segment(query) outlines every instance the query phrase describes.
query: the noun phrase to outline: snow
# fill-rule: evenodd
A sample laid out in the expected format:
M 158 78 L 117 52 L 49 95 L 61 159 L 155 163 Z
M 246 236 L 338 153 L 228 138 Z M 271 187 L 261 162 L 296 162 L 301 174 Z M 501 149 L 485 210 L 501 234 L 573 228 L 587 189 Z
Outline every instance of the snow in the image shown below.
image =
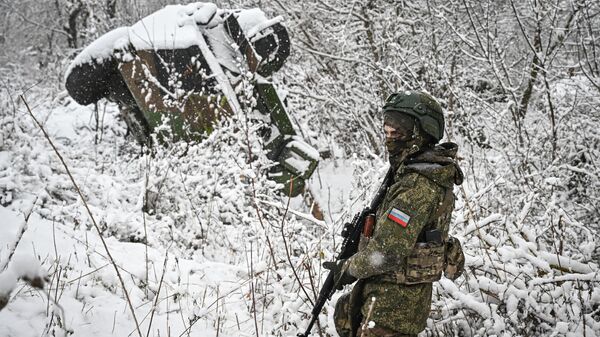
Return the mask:
M 142 19 L 130 27 L 121 27 L 107 33 L 84 49 L 74 61 L 71 67 L 94 60 L 99 62 L 112 56 L 113 50 L 123 47 L 129 42 L 136 50 L 184 49 L 196 45 L 198 41 L 198 28 L 213 29 L 223 22 L 223 17 L 227 15 L 228 11 L 218 9 L 215 4 L 197 2 L 186 5 L 169 5 Z M 269 20 L 259 8 L 237 11 L 237 14 L 241 28 L 250 36 L 265 28 L 282 21 L 282 17 L 276 17 Z
M 439 280 L 439 286 L 446 291 L 455 298 L 459 298 L 463 305 L 483 317 L 490 317 L 494 314 L 487 305 L 477 300 L 476 298 L 469 294 L 465 294 L 461 293 L 455 283 L 447 279 L 443 278 Z
M 255 25 L 250 27 L 253 27 L 245 31 L 247 36 L 248 36 L 249 40 L 253 40 L 254 39 L 256 34 L 267 28 L 279 23 L 283 22 L 283 17 L 281 16 L 277 16 L 277 17 L 254 24 Z
M 252 8 L 254 9 L 243 10 L 236 12 L 237 18 L 241 28 L 245 32 L 248 37 L 253 37 L 250 33 L 253 29 L 255 27 L 268 20 L 264 12 L 257 8 Z
M 128 311 L 115 316 L 115 307 L 121 308 L 123 303 L 119 295 L 108 290 L 119 288 L 114 271 L 109 265 L 100 247 L 99 240 L 81 231 L 69 231 L 63 226 L 58 226 L 58 232 L 52 233 L 52 222 L 34 216 L 30 223 L 25 242 L 21 242 L 17 255 L 13 258 L 11 272 L 0 273 L 2 292 L 14 285 L 18 274 L 31 276 L 38 275 L 39 262 L 28 254 L 32 246 L 41 257 L 54 256 L 55 248 L 60 256 L 70 256 L 68 265 L 78 271 L 65 276 L 63 298 L 60 303 L 68 315 L 68 328 L 73 329 L 76 336 L 85 336 L 90 334 L 100 336 L 110 336 L 113 332 L 112 324 L 105 324 L 115 322 L 114 334 L 122 335 L 131 332 L 131 317 Z M 169 283 L 168 289 L 162 289 L 172 295 L 177 289 L 170 284 L 176 285 L 183 275 L 188 286 L 178 288 L 187 292 L 199 292 L 201 288 L 192 284 L 201 284 L 207 287 L 217 287 L 224 293 L 230 292 L 239 286 L 237 273 L 242 269 L 227 264 L 210 262 L 200 263 L 180 257 L 177 262 L 171 257 L 165 277 Z M 135 287 L 137 277 L 144 274 L 145 246 L 135 243 L 122 243 L 115 240 L 107 240 L 112 254 L 127 276 L 128 290 L 135 306 L 141 306 L 139 314 L 150 309 L 143 299 L 144 293 Z M 45 311 L 45 304 L 35 298 L 17 297 L 0 316 L 0 326 L 18 327 L 29 322 L 38 322 Z M 157 275 L 160 279 L 164 253 L 150 247 L 148 252 L 154 291 L 157 291 Z M 166 313 L 160 309 L 155 318 L 164 322 Z M 88 251 L 78 241 L 85 238 L 92 249 Z M 57 242 L 56 246 L 46 241 L 55 234 Z M 175 321 L 171 323 L 173 329 L 184 327 Z M 193 273 L 185 272 L 192 267 L 199 272 Z M 2 208 L 3 214 L 17 215 Z
M 234 113 L 241 113 L 241 107 L 234 89 L 232 87 L 231 83 L 221 67 L 220 62 L 212 52 L 203 35 L 200 31 L 196 31 L 196 42 L 212 73 L 216 77 L 219 86 L 225 96 Z
M 381 104 L 373 69 L 381 69 L 389 80 L 413 81 L 396 55 L 409 57 L 407 64 L 427 70 L 423 77 L 435 92 L 452 92 L 459 103 L 448 119 L 448 136 L 460 145 L 460 164 L 466 175 L 465 183 L 455 190 L 457 199 L 450 230 L 464 245 L 467 269 L 455 283 L 444 279 L 434 285 L 431 315 L 423 335 L 506 336 L 600 336 L 598 250 L 598 118 L 598 92 L 582 75 L 564 76 L 564 57 L 556 53 L 558 69 L 548 69 L 549 95 L 556 111 L 557 149 L 553 152 L 547 95 L 536 86 L 527 116 L 520 122 L 527 135 L 520 145 L 510 111 L 517 103 L 495 91 L 480 94 L 463 85 L 472 76 L 484 78 L 489 66 L 456 55 L 456 82 L 441 80 L 450 73 L 444 58 L 435 60 L 439 68 L 431 66 L 429 47 L 406 40 L 424 38 L 418 27 L 411 34 L 395 25 L 399 18 L 372 11 L 376 36 L 384 29 L 398 28 L 397 46 L 386 45 L 380 64 L 371 63 L 368 41 L 352 39 L 359 20 L 344 3 L 339 9 L 349 29 L 339 29 L 337 13 L 322 7 L 312 9 L 299 2 L 289 4 L 292 27 L 305 29 L 330 71 L 325 71 L 305 49 L 297 50 L 275 80 L 290 86 L 288 100 L 298 134 L 328 153 L 308 183 L 312 198 L 319 206 L 324 220 L 317 220 L 309 207 L 313 201 L 278 195 L 265 173 L 270 165 L 253 130 L 256 125 L 242 115 L 222 124 L 200 145 L 170 144 L 149 155 L 124 136 L 126 132 L 115 105 L 107 105 L 105 122 L 97 127 L 92 110 L 75 104 L 51 84 L 33 82 L 30 67 L 12 63 L 0 69 L 11 80 L 3 85 L 2 94 L 29 89 L 26 95 L 77 179 L 119 266 L 144 334 L 178 336 L 190 328 L 190 336 L 293 336 L 306 325 L 311 308 L 300 286 L 304 284 L 309 294 L 325 277 L 320 262 L 333 257 L 341 241 L 339 230 L 369 200 L 387 168 L 375 109 Z M 133 320 L 117 277 L 75 191 L 51 148 L 20 105 L 13 109 L 10 98 L 0 97 L 0 265 L 6 261 L 31 204 L 34 211 L 9 267 L 0 273 L 0 285 L 10 300 L 0 313 L 0 336 L 136 336 Z M 337 292 L 319 317 L 324 335 L 335 335 L 332 316 Z M 15 272 L 48 275 L 45 289 L 33 288 Z M 199 27 L 213 53 L 227 52 L 227 45 L 219 52 L 211 43 L 211 23 L 219 18 L 218 12 L 208 25 Z M 246 33 L 261 21 L 240 12 Z M 518 84 L 522 75 L 518 62 L 507 81 Z M 63 71 L 59 63 L 40 70 L 52 80 L 53 71 Z M 151 328 L 148 321 L 154 298 L 159 300 Z M 186 16 L 199 10 L 196 4 L 185 6 Z M 27 68 L 27 77 L 6 68 Z M 459 32 L 467 41 L 474 36 L 467 29 Z M 265 11 L 282 12 L 264 1 Z M 183 18 L 184 27 L 197 19 Z M 298 273 L 300 282 L 293 277 L 292 265 Z M 448 46 L 443 35 L 439 46 Z M 403 16 L 413 10 L 406 6 Z
M 194 3 L 186 6 L 180 5 L 170 5 L 142 19 L 130 27 L 128 33 L 130 42 L 136 50 L 184 49 L 197 44 L 197 35 L 198 29 L 195 19 L 196 15 L 202 18 L 211 17 L 215 10 L 214 5 L 210 6 L 203 6 L 196 7 Z M 191 7 L 196 9 L 190 12 Z
M 211 3 L 207 3 L 200 6 L 199 7 L 200 10 L 194 11 L 196 12 L 192 15 L 197 25 L 202 25 L 204 26 L 209 24 L 213 18 L 217 13 L 217 9 L 218 10 L 216 5 Z
M 223 25 L 219 25 L 214 28 L 205 31 L 205 37 L 207 42 L 219 63 L 232 72 L 238 74 L 241 72 L 239 62 L 237 59 L 239 56 L 238 50 L 233 45 L 233 39 L 227 34 Z M 242 68 L 247 66 L 243 63 Z
M 318 151 L 303 141 L 297 136 L 292 136 L 293 140 L 286 144 L 287 148 L 292 148 L 297 150 L 304 154 L 313 160 L 318 160 L 320 159 L 320 155 Z
M 3 225 L 0 225 L 0 238 L 4 238 L 4 239 L 0 248 L 0 262 L 4 263 L 8 257 L 6 253 L 10 243 L 12 245 L 13 240 L 16 236 L 22 223 L 22 218 L 20 218 L 11 212 L 8 211 L 3 208 L 0 208 L 0 219 L 2 219 Z
M 18 277 L 18 276 L 12 269 L 8 269 L 3 272 L 0 273 L 0 298 L 3 297 L 8 297 L 15 287 L 17 283 Z
M 73 68 L 86 63 L 96 62 L 100 64 L 113 57 L 113 54 L 115 50 L 127 45 L 128 41 L 127 37 L 129 28 L 127 27 L 120 27 L 106 33 L 83 49 L 75 58 L 70 65 L 65 74 L 65 78 L 69 76 Z
M 556 325 L 556 333 L 559 334 L 566 334 L 569 330 L 569 326 L 568 322 L 558 322 Z
M 204 34 L 207 41 L 221 64 L 230 70 L 239 73 L 235 60 L 237 48 L 233 45 L 233 41 L 226 34 L 222 24 L 224 19 L 231 11 L 219 9 L 215 4 L 197 2 L 186 5 L 169 5 L 145 17 L 130 27 L 120 27 L 105 34 L 86 47 L 72 62 L 66 72 L 66 78 L 70 74 L 73 68 L 93 61 L 100 63 L 112 57 L 115 50 L 123 49 L 130 45 L 137 50 L 185 49 L 202 43 L 200 33 Z M 236 11 L 241 28 L 251 37 L 259 31 L 284 20 L 281 16 L 271 19 L 267 19 L 264 12 L 257 8 Z
M 436 163 L 415 163 L 407 165 L 417 170 L 431 170 L 442 167 L 441 166 L 441 165 Z
M 385 259 L 385 257 L 382 253 L 378 252 L 373 252 L 373 253 L 369 255 L 369 260 L 372 265 L 376 267 L 376 266 L 380 266 L 384 263 Z
M 24 253 L 20 253 L 14 255 L 11 260 L 9 267 L 15 274 L 21 277 L 25 277 L 31 280 L 37 277 L 44 278 L 46 273 L 42 271 L 40 261 L 36 258 L 28 254 Z
M 598 264 L 592 263 L 586 264 L 576 261 L 569 257 L 561 256 L 557 254 L 553 254 L 548 252 L 539 252 L 539 257 L 545 262 L 552 265 L 559 266 L 571 272 L 577 272 L 583 274 L 592 273 L 598 270 Z
M 275 213 L 288 209 L 285 231 L 300 241 L 315 245 L 321 240 L 314 230 L 305 231 L 306 225 L 315 226 L 317 233 L 333 233 L 332 222 L 314 219 L 300 198 L 287 205 L 286 199 L 277 197 L 272 183 L 242 156 L 248 145 L 244 135 L 231 131 L 247 125 L 242 121 L 219 128 L 199 146 L 166 148 L 151 156 L 138 156 L 135 144 L 123 138 L 125 131 L 114 105 L 107 105 L 103 124 L 98 129 L 104 139 L 95 145 L 94 109 L 66 104 L 50 109 L 36 109 L 69 166 L 101 228 L 110 252 L 120 269 L 143 333 L 148 330 L 148 317 L 162 277 L 160 300 L 153 319 L 151 335 L 165 334 L 167 324 L 174 335 L 179 335 L 191 326 L 187 317 L 192 317 L 191 335 L 217 335 L 216 321 L 221 323 L 219 336 L 253 335 L 254 327 L 250 301 L 254 282 L 254 293 L 260 306 L 266 300 L 263 334 L 268 335 L 275 331 L 285 331 L 292 336 L 298 332 L 289 323 L 304 324 L 304 317 L 295 311 L 306 307 L 285 264 L 281 239 L 272 241 L 277 256 L 278 268 L 273 267 L 265 237 L 279 237 L 279 229 L 259 226 L 254 207 L 246 204 L 253 194 L 249 179 L 254 180 L 258 208 L 272 221 Z M 38 335 L 45 329 L 51 313 L 61 317 L 61 324 L 54 320 L 50 327 L 57 336 L 72 330 L 72 336 L 102 336 L 127 335 L 134 331 L 133 317 L 123 296 L 123 290 L 101 242 L 60 164 L 44 138 L 33 126 L 30 119 L 21 119 L 21 124 L 25 132 L 10 139 L 12 150 L 1 155 L 0 172 L 13 182 L 14 199 L 8 207 L 0 207 L 0 218 L 7 220 L 0 228 L 0 263 L 8 257 L 5 247 L 13 243 L 31 201 L 38 197 L 23 237 L 19 243 L 9 268 L 0 274 L 3 294 L 10 293 L 10 301 L 0 314 L 0 327 L 10 327 L 0 334 Z M 330 170 L 325 165 L 321 174 L 326 181 L 324 186 L 315 175 L 308 183 L 314 186 L 315 196 L 332 206 L 330 214 L 337 219 L 345 201 L 328 197 L 330 191 L 343 191 L 348 196 L 352 190 L 352 169 Z M 18 275 L 47 276 L 48 289 L 59 288 L 60 297 L 39 295 Z M 142 213 L 146 188 L 161 196 L 152 211 Z M 251 139 L 252 150 L 264 159 L 259 139 Z M 329 186 L 336 178 L 345 183 Z M 342 167 L 352 166 L 339 162 Z
M 294 168 L 295 172 L 299 172 L 297 173 L 302 176 L 303 175 L 307 172 L 309 168 L 311 163 L 309 160 L 305 160 L 304 158 L 300 157 L 300 155 L 294 152 L 290 152 L 290 157 L 285 159 L 285 164 L 286 164 Z

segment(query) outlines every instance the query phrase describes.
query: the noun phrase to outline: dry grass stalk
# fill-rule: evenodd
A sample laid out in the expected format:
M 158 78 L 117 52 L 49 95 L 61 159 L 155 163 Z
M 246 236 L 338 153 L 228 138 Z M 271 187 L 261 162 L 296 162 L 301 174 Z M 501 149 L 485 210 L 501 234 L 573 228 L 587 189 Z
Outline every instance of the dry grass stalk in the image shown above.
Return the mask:
M 365 332 L 369 327 L 368 328 L 368 323 L 372 315 L 372 310 L 373 312 L 375 301 L 376 303 L 376 298 L 374 297 L 372 297 L 372 299 L 367 316 L 363 322 L 363 324 L 361 328 L 361 337 L 365 337 Z
M 155 296 L 155 300 L 151 310 L 151 314 L 147 332 L 146 337 L 148 337 L 150 333 L 154 315 L 158 304 L 159 296 L 164 279 L 164 275 L 165 275 L 168 258 L 168 249 L 166 253 L 165 251 L 165 256 L 163 264 L 163 268 L 159 285 L 157 292 Z

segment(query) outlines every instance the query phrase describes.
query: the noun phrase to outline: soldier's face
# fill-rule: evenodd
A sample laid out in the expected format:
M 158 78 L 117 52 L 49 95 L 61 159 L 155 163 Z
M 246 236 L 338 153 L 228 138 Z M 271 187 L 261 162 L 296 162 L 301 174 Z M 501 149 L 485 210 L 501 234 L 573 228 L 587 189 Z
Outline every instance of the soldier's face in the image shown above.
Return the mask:
M 408 138 L 408 135 L 403 130 L 399 128 L 395 128 L 388 124 L 384 124 L 384 131 L 386 139 L 386 141 L 404 140 L 404 139 Z

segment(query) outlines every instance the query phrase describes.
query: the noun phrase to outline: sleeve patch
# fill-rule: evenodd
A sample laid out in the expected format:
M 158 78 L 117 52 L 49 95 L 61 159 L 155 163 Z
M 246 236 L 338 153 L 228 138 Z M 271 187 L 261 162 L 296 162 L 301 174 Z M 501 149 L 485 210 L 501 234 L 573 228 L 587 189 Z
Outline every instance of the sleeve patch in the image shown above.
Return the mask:
M 389 211 L 388 215 L 388 219 L 389 219 L 400 225 L 405 228 L 407 227 L 408 223 L 410 220 L 410 216 L 409 216 L 405 213 L 395 208 L 393 208 Z

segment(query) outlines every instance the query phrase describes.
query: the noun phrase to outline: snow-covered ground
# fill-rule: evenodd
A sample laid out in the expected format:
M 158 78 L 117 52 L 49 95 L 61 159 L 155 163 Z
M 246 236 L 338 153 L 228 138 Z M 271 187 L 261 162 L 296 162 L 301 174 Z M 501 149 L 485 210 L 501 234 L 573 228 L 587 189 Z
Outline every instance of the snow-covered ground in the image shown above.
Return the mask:
M 106 242 L 106 248 L 60 161 L 25 109 L 19 109 L 16 119 L 7 115 L 2 122 L 9 132 L 4 134 L 0 159 L 0 182 L 3 206 L 0 210 L 0 261 L 2 269 L 14 250 L 9 266 L 0 273 L 0 293 L 9 301 L 0 313 L 0 336 L 240 336 L 294 336 L 305 328 L 322 277 L 321 262 L 333 257 L 342 223 L 367 202 L 385 168 L 385 163 L 353 157 L 323 160 L 309 183 L 313 197 L 322 211 L 324 220 L 316 220 L 310 213 L 311 202 L 298 197 L 291 200 L 277 194 L 261 170 L 267 163 L 254 132 L 239 132 L 240 122 L 224 123 L 200 145 L 160 147 L 152 155 L 143 153 L 133 141 L 125 138 L 126 129 L 114 105 L 99 104 L 97 129 L 94 108 L 78 106 L 67 98 L 49 103 L 32 101 L 35 115 L 41 120 L 76 181 Z M 530 195 L 524 197 L 524 207 L 519 214 L 505 214 L 502 207 L 476 219 L 471 214 L 485 196 L 497 196 L 501 188 L 515 188 L 504 178 L 495 178 L 486 186 L 474 187 L 468 182 L 459 190 L 453 230 L 465 245 L 468 272 L 455 283 L 443 279 L 436 286 L 433 309 L 426 334 L 452 335 L 459 330 L 466 335 L 517 334 L 514 327 L 531 328 L 519 320 L 536 320 L 541 334 L 553 330 L 557 336 L 600 336 L 598 270 L 597 263 L 581 262 L 594 253 L 594 240 L 585 240 L 577 249 L 582 255 L 576 258 L 551 252 L 537 240 L 536 227 L 526 228 L 521 225 L 534 205 Z M 324 332 L 333 336 L 332 311 L 338 292 L 319 318 Z M 249 146 L 258 159 L 247 162 Z M 42 287 L 34 287 L 36 275 L 44 279 Z M 114 268 L 118 266 L 122 282 Z
M 320 263 L 333 258 L 342 224 L 367 203 L 387 167 L 383 159 L 364 148 L 369 136 L 360 132 L 350 145 L 313 126 L 308 111 L 294 108 L 300 128 L 317 147 L 329 150 L 332 158 L 323 160 L 309 182 L 311 197 L 289 199 L 277 193 L 273 182 L 266 179 L 267 160 L 256 131 L 259 126 L 238 117 L 223 123 L 200 144 L 159 146 L 151 154 L 143 152 L 134 141 L 125 137 L 126 129 L 115 106 L 102 102 L 95 111 L 93 106 L 81 107 L 61 93 L 50 97 L 38 88 L 26 98 L 67 164 L 90 209 L 95 226 L 69 176 L 45 137 L 19 101 L 0 98 L 0 308 L 0 336 L 294 336 L 306 327 L 314 299 L 324 276 Z M 487 132 L 483 145 L 464 137 L 456 125 L 449 124 L 447 134 L 460 144 L 461 165 L 466 173 L 465 183 L 455 190 L 457 201 L 451 231 L 462 241 L 467 260 L 465 274 L 454 283 L 444 279 L 435 285 L 432 312 L 424 336 L 600 336 L 600 288 L 597 201 L 600 184 L 595 164 L 598 118 L 592 114 L 595 96 L 591 88 L 574 79 L 553 84 L 560 134 L 553 149 L 544 109 L 532 110 L 522 122 L 530 137 L 521 144 L 515 138 L 508 110 L 502 110 L 503 102 L 483 114 L 476 103 L 463 109 L 472 126 Z M 319 319 L 323 334 L 333 336 L 332 310 L 339 293 L 326 305 Z M 319 205 L 324 220 L 315 219 L 311 213 L 313 199 Z M 578 94 L 588 98 L 580 106 Z M 316 326 L 312 336 L 320 335 Z
M 160 149 L 154 156 L 141 154 L 136 144 L 124 138 L 126 130 L 115 106 L 100 104 L 99 120 L 102 126 L 97 131 L 94 110 L 90 107 L 81 107 L 67 99 L 50 109 L 42 105 L 34 110 L 63 157 L 81 190 L 105 239 L 108 250 L 119 270 L 136 318 L 132 314 L 111 260 L 69 178 L 41 131 L 34 127 L 32 119 L 22 110 L 12 127 L 23 132 L 12 133 L 4 142 L 4 151 L 0 153 L 5 207 L 0 207 L 0 262 L 6 261 L 14 243 L 18 244 L 7 270 L 3 272 L 2 295 L 10 294 L 8 304 L 0 313 L 0 336 L 68 335 L 77 336 L 137 336 L 136 319 L 142 335 L 210 336 L 294 335 L 303 327 L 307 306 L 288 263 L 292 261 L 304 280 L 307 272 L 300 262 L 306 258 L 297 246 L 331 245 L 329 241 L 340 229 L 345 206 L 353 193 L 353 167 L 344 160 L 324 161 L 310 183 L 315 198 L 325 215 L 325 221 L 314 220 L 305 201 L 298 196 L 287 206 L 287 198 L 266 196 L 264 186 L 251 193 L 247 177 L 254 176 L 252 164 L 247 164 L 227 125 L 201 144 L 187 149 L 187 156 L 181 156 L 183 148 Z M 42 290 L 15 279 L 26 272 L 38 274 L 46 281 Z M 289 261 L 281 238 L 284 230 L 290 248 Z M 256 185 L 273 186 L 263 178 L 255 177 Z M 146 199 L 154 201 L 147 213 L 142 211 Z M 224 138 L 230 139 L 230 148 L 224 146 Z M 20 227 L 25 232 L 20 239 Z

